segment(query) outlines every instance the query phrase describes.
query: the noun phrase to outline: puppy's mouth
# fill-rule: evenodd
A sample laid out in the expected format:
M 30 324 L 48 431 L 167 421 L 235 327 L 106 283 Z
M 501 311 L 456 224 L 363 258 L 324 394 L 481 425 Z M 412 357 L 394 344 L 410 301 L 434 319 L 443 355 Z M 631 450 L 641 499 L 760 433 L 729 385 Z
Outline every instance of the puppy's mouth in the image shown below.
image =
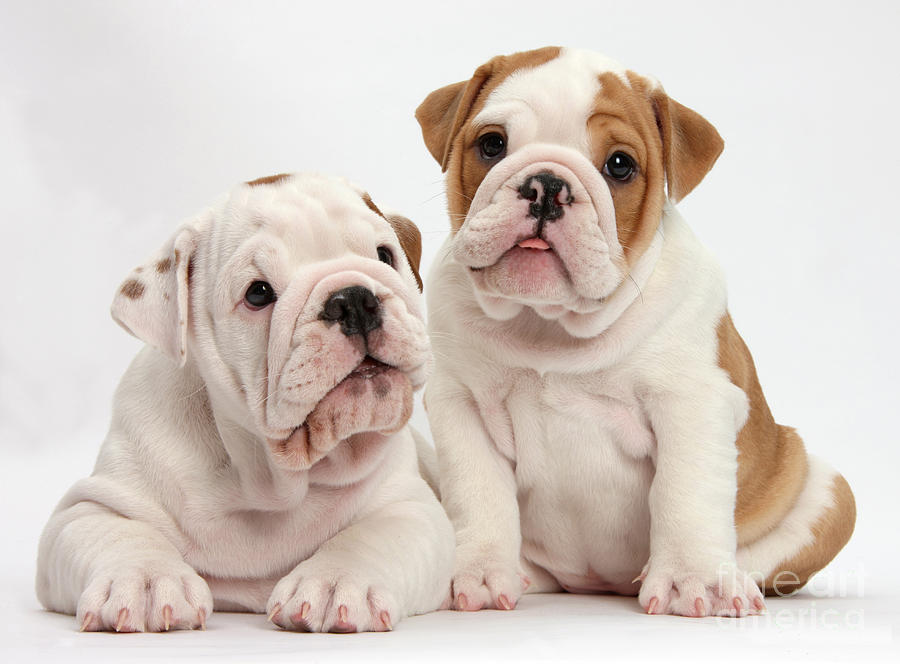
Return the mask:
M 302 423 L 297 426 L 283 439 L 267 439 L 270 448 L 279 463 L 288 468 L 296 470 L 306 469 L 327 455 L 342 441 L 368 432 L 387 433 L 401 429 L 412 413 L 412 385 L 406 372 L 366 354 L 358 365 L 343 378 L 320 400 Z
M 529 306 L 561 305 L 571 301 L 577 296 L 573 279 L 568 266 L 554 245 L 539 235 L 530 235 L 517 238 L 499 257 L 494 263 L 477 269 L 471 268 L 469 274 L 477 291 L 491 298 L 501 298 Z
M 356 368 L 351 371 L 332 388 L 319 403 L 321 405 L 332 396 L 340 392 L 353 397 L 359 397 L 370 389 L 376 390 L 382 398 L 390 391 L 390 385 L 387 374 L 402 373 L 395 367 L 376 359 L 370 355 L 365 355 Z M 319 409 L 319 404 L 305 421 L 293 430 L 291 436 L 308 425 L 309 418 Z
M 343 381 L 352 378 L 372 379 L 381 374 L 387 371 L 396 368 L 381 361 L 376 359 L 367 354 L 360 363 Z
M 535 236 L 528 238 L 517 243 L 517 246 L 524 249 L 536 251 L 552 251 L 551 247 L 543 238 Z
M 501 256 L 496 262 L 490 265 L 478 267 L 469 267 L 470 271 L 477 272 L 495 266 L 509 254 L 515 252 L 527 256 L 538 256 L 543 252 L 547 252 L 547 256 L 557 256 L 552 246 L 540 236 L 532 236 L 518 241 L 505 252 Z
M 500 258 L 490 269 L 499 275 L 503 275 L 502 281 L 515 290 L 517 285 L 530 290 L 529 284 L 533 282 L 554 283 L 552 282 L 571 283 L 571 278 L 564 262 L 557 252 L 548 245 L 546 249 L 518 243 L 503 254 Z M 524 243 L 536 241 L 544 244 L 548 244 L 536 237 Z

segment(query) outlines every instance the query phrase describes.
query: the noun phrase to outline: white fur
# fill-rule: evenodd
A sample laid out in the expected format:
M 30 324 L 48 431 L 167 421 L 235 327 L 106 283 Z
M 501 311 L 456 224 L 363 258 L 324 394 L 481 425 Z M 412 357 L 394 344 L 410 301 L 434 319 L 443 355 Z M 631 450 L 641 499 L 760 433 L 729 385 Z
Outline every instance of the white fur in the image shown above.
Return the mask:
M 416 448 L 402 409 L 367 433 L 368 413 L 359 415 L 363 433 L 330 442 L 321 459 L 303 465 L 277 456 L 270 437 L 290 435 L 290 428 L 310 417 L 339 389 L 333 387 L 360 362 L 352 340 L 316 318 L 329 291 L 352 282 L 367 285 L 381 298 L 384 326 L 369 336 L 369 354 L 383 353 L 413 387 L 423 383 L 430 359 L 415 282 L 388 224 L 365 206 L 358 193 L 341 181 L 315 176 L 295 176 L 275 185 L 237 187 L 227 199 L 186 226 L 173 246 L 185 248 L 185 232 L 191 236 L 191 284 L 187 289 L 187 254 L 179 255 L 183 271 L 156 272 L 153 260 L 132 276 L 147 286 L 141 298 L 117 297 L 116 317 L 152 344 L 139 353 L 117 389 L 111 427 L 92 476 L 77 482 L 61 501 L 40 539 L 37 594 L 47 608 L 77 615 L 82 628 L 151 631 L 202 626 L 213 608 L 271 613 L 273 621 L 286 628 L 382 630 L 406 616 L 437 609 L 446 597 L 454 535 L 437 499 L 418 473 Z M 282 297 L 265 311 L 248 311 L 241 302 L 249 282 L 266 277 Z M 394 246 L 399 273 L 376 259 L 376 245 Z M 299 369 L 296 357 L 315 342 L 318 356 Z M 293 393 L 286 381 L 298 372 L 310 385 Z M 328 393 L 320 404 L 303 402 L 309 394 Z M 188 332 L 182 336 L 178 324 L 190 309 Z M 166 305 L 183 312 L 167 319 Z M 338 411 L 353 411 L 353 400 Z M 172 324 L 157 324 L 159 315 Z
M 613 73 L 629 86 L 625 67 L 612 59 L 590 51 L 563 48 L 558 57 L 535 67 L 515 72 L 492 91 L 483 108 L 471 123 L 476 126 L 495 124 L 505 126 L 509 136 L 508 153 L 512 154 L 520 148 L 533 143 L 547 143 L 568 146 L 585 152 L 590 146 L 585 122 L 571 122 L 571 117 L 588 118 L 601 85 L 596 75 L 605 72 Z

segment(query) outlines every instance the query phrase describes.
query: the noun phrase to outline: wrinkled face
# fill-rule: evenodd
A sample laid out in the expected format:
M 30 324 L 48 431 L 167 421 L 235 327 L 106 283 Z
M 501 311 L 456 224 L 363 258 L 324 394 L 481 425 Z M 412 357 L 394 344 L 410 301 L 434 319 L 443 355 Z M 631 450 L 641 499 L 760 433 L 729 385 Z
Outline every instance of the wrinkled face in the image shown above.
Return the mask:
M 197 362 L 217 411 L 227 409 L 230 418 L 265 440 L 276 461 L 285 468 L 302 471 L 332 452 L 340 442 L 350 441 L 341 448 L 351 462 L 382 435 L 404 427 L 411 413 L 413 391 L 423 385 L 431 361 L 414 272 L 392 224 L 402 224 L 404 233 L 418 241 L 418 233 L 408 220 L 384 218 L 367 196 L 339 181 L 311 175 L 267 179 L 236 188 L 197 230 L 190 264 L 188 356 Z
M 513 317 L 524 304 L 547 318 L 556 318 L 563 312 L 588 313 L 597 309 L 624 282 L 653 241 L 661 219 L 667 179 L 671 198 L 680 198 L 700 180 L 721 151 L 721 140 L 713 128 L 695 113 L 668 98 L 659 85 L 593 52 L 547 48 L 495 59 L 478 69 L 472 80 L 433 92 L 417 111 L 428 148 L 447 170 L 447 195 L 454 232 L 453 257 L 467 268 L 478 299 L 487 314 L 500 319 Z

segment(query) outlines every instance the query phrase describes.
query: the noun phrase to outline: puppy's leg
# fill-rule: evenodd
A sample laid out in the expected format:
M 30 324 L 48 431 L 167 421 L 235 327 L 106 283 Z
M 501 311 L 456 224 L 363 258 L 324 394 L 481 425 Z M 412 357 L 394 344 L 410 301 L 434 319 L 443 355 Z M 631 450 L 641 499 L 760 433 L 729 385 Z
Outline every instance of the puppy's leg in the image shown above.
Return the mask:
M 746 401 L 730 383 L 703 384 L 699 382 L 683 386 L 678 393 L 659 394 L 648 397 L 645 404 L 657 439 L 656 471 L 649 497 L 651 515 L 650 558 L 642 574 L 643 580 L 639 595 L 640 604 L 649 613 L 668 613 L 691 616 L 719 615 L 741 616 L 760 612 L 764 607 L 763 597 L 753 578 L 739 567 L 736 560 L 737 538 L 734 516 L 737 488 L 737 429 L 746 411 Z
M 855 521 L 855 503 L 852 492 L 845 479 L 825 462 L 811 455 L 808 458 L 809 466 L 803 489 L 788 514 L 766 534 L 737 550 L 737 560 L 740 567 L 752 573 L 767 594 L 782 596 L 792 594 L 801 588 L 813 574 L 825 566 L 849 540 Z
M 185 562 L 176 547 L 158 531 L 146 523 L 121 516 L 94 502 L 78 502 L 53 514 L 43 533 L 39 550 L 36 588 L 39 599 L 48 609 L 75 615 L 82 631 L 115 631 L 124 632 L 203 628 L 213 608 L 212 598 L 206 582 Z
M 410 432 L 415 442 L 417 454 L 419 473 L 440 500 L 440 494 L 438 464 L 435 450 L 416 429 L 410 426 Z
M 453 534 L 451 525 L 436 498 L 423 479 L 407 476 L 403 484 L 383 487 L 373 501 L 382 504 L 325 542 L 313 556 L 301 563 L 275 586 L 267 606 L 268 617 L 278 626 L 289 630 L 345 632 L 390 630 L 404 617 L 439 609 L 447 603 L 453 551 Z
M 520 566 L 521 537 L 516 482 L 510 459 L 502 455 L 488 434 L 471 394 L 462 386 L 454 383 L 447 374 L 437 376 L 427 388 L 428 413 L 439 459 L 441 500 L 456 530 L 457 545 L 452 587 L 453 607 L 460 610 L 476 610 L 484 608 L 513 609 L 529 583 Z

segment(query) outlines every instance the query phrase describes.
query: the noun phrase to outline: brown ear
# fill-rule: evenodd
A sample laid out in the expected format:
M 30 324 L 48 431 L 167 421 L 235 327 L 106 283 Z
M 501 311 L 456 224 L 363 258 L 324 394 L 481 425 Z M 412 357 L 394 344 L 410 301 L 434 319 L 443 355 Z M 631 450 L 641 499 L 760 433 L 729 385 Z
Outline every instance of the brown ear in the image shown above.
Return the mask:
M 416 110 L 415 115 L 420 125 L 425 143 L 429 151 L 441 166 L 442 171 L 446 171 L 453 139 L 466 120 L 471 108 L 485 84 L 492 74 L 496 58 L 479 67 L 470 80 L 449 85 L 430 93 Z
M 724 141 L 713 126 L 699 114 L 660 92 L 654 100 L 657 121 L 662 139 L 669 198 L 674 202 L 678 202 L 694 189 L 711 169 L 724 148 Z
M 400 215 L 393 214 L 389 214 L 385 217 L 396 233 L 396 234 L 410 266 L 417 283 L 420 293 L 423 289 L 423 283 L 419 273 L 422 250 L 422 244 L 420 231 L 414 223 L 407 218 Z

